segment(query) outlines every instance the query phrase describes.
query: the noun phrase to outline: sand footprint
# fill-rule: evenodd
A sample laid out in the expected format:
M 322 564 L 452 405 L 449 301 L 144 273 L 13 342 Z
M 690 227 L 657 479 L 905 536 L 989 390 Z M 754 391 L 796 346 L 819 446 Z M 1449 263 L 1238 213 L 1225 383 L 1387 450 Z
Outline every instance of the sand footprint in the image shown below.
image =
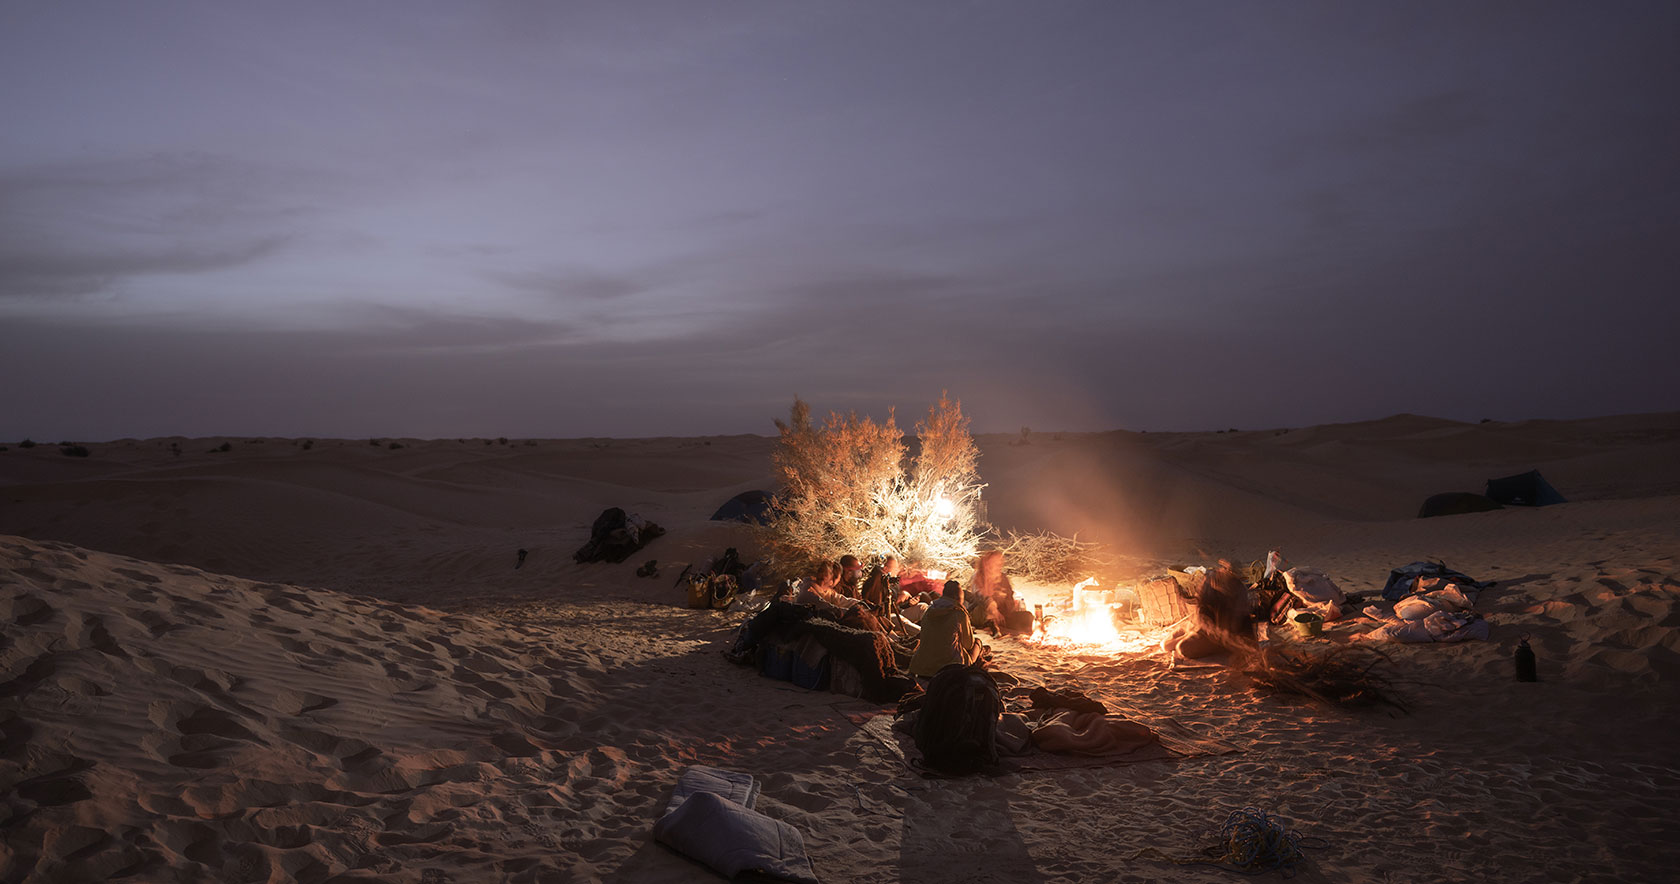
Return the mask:
M 238 688 L 243 682 L 243 678 L 224 671 L 212 668 L 206 669 L 173 665 L 162 659 L 143 657 L 136 660 L 136 666 L 160 676 L 169 678 L 182 685 L 204 694 L 227 705 L 239 705 L 226 695 Z
M 51 842 L 49 857 L 55 860 L 73 863 L 88 859 L 117 843 L 104 829 L 76 825 L 72 825 L 64 829 Z
M 183 624 L 166 617 L 154 610 L 142 609 L 130 615 L 133 620 L 146 629 L 151 636 L 156 638 L 175 630 L 183 628 Z
M 18 696 L 27 693 L 44 681 L 57 673 L 59 666 L 55 655 L 36 656 L 21 672 L 0 684 L 0 697 Z
M 227 712 L 211 707 L 199 706 L 176 722 L 176 730 L 184 736 L 208 734 L 230 740 L 256 743 L 261 742 L 260 738 Z
M 495 735 L 491 738 L 491 743 L 506 756 L 516 758 L 525 758 L 535 756 L 543 751 L 533 744 L 522 735 L 512 732 L 503 732 Z
M 90 799 L 93 795 L 82 779 L 82 774 L 94 767 L 94 762 L 72 755 L 55 755 L 40 759 L 39 766 L 56 768 L 50 772 L 19 782 L 12 790 L 15 795 L 39 806 L 61 806 Z
M 198 815 L 196 810 L 179 797 L 142 791 L 136 799 L 140 808 L 150 814 L 160 817 L 194 817 Z
M 302 747 L 308 751 L 324 755 L 334 755 L 345 740 L 329 732 L 291 724 L 281 723 L 276 731 L 279 738 Z
M 16 716 L 0 722 L 0 759 L 21 763 L 25 761 L 35 735 L 35 728 L 27 721 Z
M 222 608 L 193 599 L 176 597 L 172 601 L 172 611 L 179 616 L 190 618 L 207 623 L 225 620 L 226 616 Z
M 462 667 L 457 667 L 451 675 L 451 680 L 465 687 L 473 687 L 498 700 L 507 700 L 515 696 L 515 692 L 499 682 L 485 678 L 476 672 Z
M 91 648 L 107 655 L 123 659 L 129 659 L 130 655 L 116 640 L 107 629 L 102 618 L 95 616 L 90 616 L 78 624 L 73 620 L 71 625 L 66 631 L 66 637 L 70 639 L 70 649 Z
M 23 593 L 0 600 L 0 617 L 4 617 L 19 626 L 28 627 L 35 626 L 48 620 L 58 613 L 57 609 L 38 597 L 27 593 Z
M 223 859 L 221 845 L 224 839 L 218 830 L 202 822 L 182 820 L 169 820 L 156 828 L 156 841 L 168 852 L 192 862 L 220 869 Z
M 334 698 L 305 691 L 289 689 L 283 689 L 274 696 L 272 703 L 274 709 L 282 715 L 292 717 L 326 709 L 338 705 L 339 701 Z
M 153 574 L 129 568 L 115 568 L 112 572 L 142 583 L 153 584 L 161 583 L 161 579 Z
M 78 675 L 66 675 L 58 678 L 56 682 L 59 688 L 72 697 L 103 697 L 109 695 L 110 691 L 106 686 Z

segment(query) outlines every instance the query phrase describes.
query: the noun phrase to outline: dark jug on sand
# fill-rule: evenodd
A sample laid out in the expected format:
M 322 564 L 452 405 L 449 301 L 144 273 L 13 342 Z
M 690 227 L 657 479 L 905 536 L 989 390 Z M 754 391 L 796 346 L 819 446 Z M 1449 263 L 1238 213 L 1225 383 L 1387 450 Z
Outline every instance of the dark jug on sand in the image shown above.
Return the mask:
M 1536 657 L 1525 636 L 1519 643 L 1514 655 L 1514 661 L 1517 680 L 1521 682 L 1538 682 Z

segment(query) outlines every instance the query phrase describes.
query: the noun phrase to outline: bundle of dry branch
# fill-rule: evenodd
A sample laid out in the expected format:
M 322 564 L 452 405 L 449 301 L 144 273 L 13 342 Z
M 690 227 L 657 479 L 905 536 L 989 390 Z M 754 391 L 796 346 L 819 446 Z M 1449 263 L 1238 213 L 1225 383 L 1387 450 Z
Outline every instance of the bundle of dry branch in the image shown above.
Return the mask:
M 1010 572 L 1034 583 L 1045 584 L 1071 584 L 1090 577 L 1108 574 L 1116 569 L 1117 560 L 1103 544 L 1078 540 L 1077 536 L 1067 537 L 1047 532 L 1025 533 L 1010 531 L 998 548 L 1004 552 Z
M 1391 663 L 1387 655 L 1376 649 L 1361 645 L 1335 645 L 1324 651 L 1293 650 L 1276 647 L 1264 647 L 1247 659 L 1242 669 L 1256 687 L 1276 693 L 1306 697 L 1328 705 L 1358 707 L 1389 706 L 1403 713 L 1409 711 L 1394 679 L 1379 668 Z

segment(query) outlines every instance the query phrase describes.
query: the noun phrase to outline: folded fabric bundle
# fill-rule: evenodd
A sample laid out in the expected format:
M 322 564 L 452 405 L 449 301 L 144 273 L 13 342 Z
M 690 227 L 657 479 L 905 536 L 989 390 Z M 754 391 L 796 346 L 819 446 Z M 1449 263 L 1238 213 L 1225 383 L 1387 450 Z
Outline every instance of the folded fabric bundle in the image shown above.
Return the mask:
M 1490 637 L 1490 627 L 1487 621 L 1473 614 L 1460 614 L 1437 610 L 1420 619 L 1410 620 L 1392 620 L 1364 634 L 1356 635 L 1355 639 L 1372 640 L 1385 640 L 1417 643 L 1486 640 Z
M 1442 610 L 1451 612 L 1468 611 L 1474 607 L 1472 600 L 1459 584 L 1447 582 L 1439 582 L 1436 588 L 1429 588 L 1431 581 L 1426 579 L 1420 582 L 1421 587 L 1416 597 L 1424 599 Z
M 1396 601 L 1415 592 L 1426 592 L 1437 587 L 1433 579 L 1444 578 L 1449 582 L 1478 591 L 1493 584 L 1480 581 L 1437 562 L 1420 561 L 1392 570 L 1381 594 L 1385 600 Z
M 673 812 L 689 797 L 698 792 L 709 792 L 717 794 L 746 808 L 753 809 L 761 788 L 752 774 L 730 771 L 703 765 L 694 765 L 685 770 L 680 776 L 672 796 L 666 807 L 665 814 Z
M 1403 620 L 1421 620 L 1439 611 L 1454 613 L 1466 612 L 1472 610 L 1473 606 L 1470 600 L 1458 586 L 1450 584 L 1438 589 L 1406 597 L 1394 604 L 1394 615 Z
M 1039 685 L 1028 692 L 1033 708 L 1053 707 L 1083 712 L 1107 713 L 1107 709 L 1101 702 L 1093 699 L 1081 691 L 1070 689 L 1055 691 Z
M 1148 726 L 1121 719 L 1111 719 L 1101 713 L 1064 711 L 1046 718 L 1032 733 L 1032 743 L 1045 752 L 1097 756 L 1124 755 L 1159 743 L 1159 737 Z
M 1290 593 L 1296 598 L 1299 607 L 1317 614 L 1327 622 L 1341 619 L 1343 615 L 1342 605 L 1348 600 L 1342 590 L 1326 575 L 1316 569 L 1297 567 L 1284 572 L 1285 583 Z
M 996 732 L 996 743 L 1000 755 L 1024 755 L 1031 751 L 1033 726 L 1023 714 L 1006 712 L 1001 715 Z
M 1401 620 L 1408 621 L 1420 620 L 1436 612 L 1438 608 L 1421 597 L 1413 596 L 1402 599 L 1395 603 L 1393 612 L 1395 617 Z
M 653 828 L 655 839 L 732 879 L 746 872 L 776 879 L 813 884 L 818 884 L 798 829 L 752 810 L 760 789 L 752 775 L 696 765 L 683 773 L 666 812 Z

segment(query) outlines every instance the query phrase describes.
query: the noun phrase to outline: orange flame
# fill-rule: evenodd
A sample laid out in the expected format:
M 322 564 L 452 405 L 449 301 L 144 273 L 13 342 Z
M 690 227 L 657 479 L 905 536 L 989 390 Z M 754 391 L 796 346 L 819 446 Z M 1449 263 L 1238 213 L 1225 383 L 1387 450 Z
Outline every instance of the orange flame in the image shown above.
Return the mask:
M 1115 616 L 1117 606 L 1112 600 L 1114 593 L 1102 590 L 1096 578 L 1089 578 L 1074 586 L 1069 601 L 1060 604 L 1052 598 L 1039 601 L 1045 608 L 1045 619 L 1035 626 L 1032 641 L 1040 646 L 1094 653 L 1144 653 L 1158 646 L 1164 636 L 1164 630 L 1122 630 L 1117 626 Z

